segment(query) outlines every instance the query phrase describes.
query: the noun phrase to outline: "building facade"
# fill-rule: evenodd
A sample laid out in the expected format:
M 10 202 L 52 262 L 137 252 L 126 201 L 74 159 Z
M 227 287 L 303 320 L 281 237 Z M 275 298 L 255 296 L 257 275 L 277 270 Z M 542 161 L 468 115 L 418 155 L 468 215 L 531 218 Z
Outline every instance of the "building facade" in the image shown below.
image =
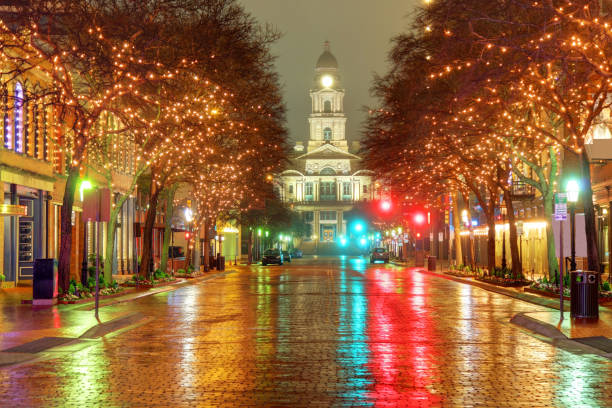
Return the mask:
M 279 197 L 303 215 L 304 219 L 310 226 L 311 234 L 303 239 L 302 248 L 306 253 L 313 253 L 325 248 L 334 248 L 337 240 L 347 233 L 346 221 L 343 216 L 345 212 L 351 210 L 357 201 L 375 199 L 376 191 L 372 173 L 361 166 L 361 158 L 357 155 L 358 143 L 350 145 L 346 137 L 347 118 L 344 112 L 344 98 L 345 94 L 339 73 L 337 60 L 330 51 L 329 43 L 326 41 L 324 50 L 316 63 L 314 79 L 310 92 L 311 102 L 311 112 L 308 118 L 309 134 L 306 143 L 298 142 L 295 147 L 290 164 L 277 178 L 275 182 Z

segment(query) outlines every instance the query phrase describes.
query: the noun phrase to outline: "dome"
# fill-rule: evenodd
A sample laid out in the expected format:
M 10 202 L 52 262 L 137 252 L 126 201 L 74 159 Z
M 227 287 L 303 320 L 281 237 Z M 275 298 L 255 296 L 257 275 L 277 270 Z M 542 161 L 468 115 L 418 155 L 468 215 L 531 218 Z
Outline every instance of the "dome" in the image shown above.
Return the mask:
M 338 69 L 338 63 L 336 59 L 330 51 L 329 43 L 327 40 L 324 45 L 324 51 L 317 60 L 316 69 Z

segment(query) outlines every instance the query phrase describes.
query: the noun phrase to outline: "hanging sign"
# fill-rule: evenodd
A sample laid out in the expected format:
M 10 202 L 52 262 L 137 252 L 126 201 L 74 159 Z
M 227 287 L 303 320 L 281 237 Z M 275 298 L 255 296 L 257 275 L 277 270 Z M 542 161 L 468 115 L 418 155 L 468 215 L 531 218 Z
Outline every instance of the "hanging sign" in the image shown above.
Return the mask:
M 559 221 L 563 221 L 567 220 L 567 193 L 556 193 L 555 197 L 554 220 Z

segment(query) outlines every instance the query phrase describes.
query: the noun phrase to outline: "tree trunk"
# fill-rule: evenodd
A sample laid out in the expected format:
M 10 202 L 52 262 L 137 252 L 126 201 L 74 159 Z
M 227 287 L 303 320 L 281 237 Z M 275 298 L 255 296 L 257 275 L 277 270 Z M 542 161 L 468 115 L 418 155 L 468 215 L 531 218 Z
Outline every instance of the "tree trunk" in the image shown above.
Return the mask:
M 169 248 L 171 240 L 172 230 L 172 226 L 173 206 L 174 198 L 177 186 L 175 184 L 168 189 L 167 192 L 165 214 L 164 235 L 162 252 L 161 254 L 160 269 L 165 272 L 167 271 Z
M 546 230 L 547 248 L 548 270 L 548 276 L 551 281 L 555 278 L 558 270 L 558 263 L 554 238 L 554 234 L 552 225 L 552 221 L 554 201 L 554 193 L 549 193 L 543 196 L 544 212 L 547 223 Z
M 185 270 L 187 270 L 192 264 L 192 257 L 193 259 L 191 247 L 190 241 L 191 243 L 191 238 L 185 242 L 187 247 L 185 253 Z
M 105 280 L 109 283 L 112 276 L 112 267 L 114 255 L 114 249 L 116 237 L 117 220 L 119 212 L 121 207 L 117 205 L 112 209 L 107 227 L 106 245 L 105 252 L 103 275 Z
M 494 211 L 488 211 L 486 213 L 488 229 L 487 252 L 487 266 L 489 275 L 493 274 L 495 267 L 495 240 L 496 242 L 495 233 L 495 220 Z
M 79 177 L 79 167 L 71 167 L 68 174 L 65 187 L 61 212 L 60 226 L 61 230 L 60 243 L 60 248 L 58 264 L 58 276 L 60 289 L 65 293 L 68 293 L 70 278 L 70 269 L 72 238 L 72 212 L 74 201 L 74 196 Z
M 508 191 L 504 191 L 504 200 L 506 204 L 509 227 L 509 235 L 512 269 L 512 274 L 515 279 L 522 278 L 522 265 L 520 257 L 520 252 L 518 244 L 518 239 L 517 228 L 515 224 L 515 217 L 512 199 Z
M 580 156 L 581 172 L 582 179 L 580 184 L 583 190 L 582 199 L 584 207 L 585 229 L 587 246 L 588 268 L 589 270 L 599 272 L 600 266 L 597 242 L 597 235 L 595 213 L 593 202 L 593 193 L 591 183 L 590 167 L 587 154 L 584 148 Z
M 455 192 L 452 196 L 452 202 L 453 224 L 454 230 L 455 252 L 455 262 L 458 264 L 463 263 L 462 256 L 462 252 L 460 232 L 460 220 L 458 211 L 458 207 L 457 198 L 458 194 Z
M 145 222 L 143 232 L 143 245 L 141 259 L 141 266 L 139 271 L 139 275 L 146 278 L 150 274 L 153 263 L 152 242 L 153 244 L 153 232 L 157 209 L 159 195 L 161 190 L 154 187 L 154 183 L 152 183 L 152 189 L 149 201 L 149 206 L 145 215 Z
M 252 249 L 253 241 L 253 233 L 252 229 L 249 229 L 248 236 L 248 264 L 251 265 L 253 260 L 253 253 Z
M 468 223 L 469 238 L 470 252 L 470 266 L 474 272 L 476 269 L 476 251 L 474 247 L 474 228 L 472 225 L 472 213 L 470 210 L 469 200 L 467 201 Z
M 209 270 L 210 262 L 210 237 L 209 232 L 210 228 L 209 223 L 206 219 L 204 222 L 204 241 L 203 245 L 204 265 L 204 270 L 207 271 Z

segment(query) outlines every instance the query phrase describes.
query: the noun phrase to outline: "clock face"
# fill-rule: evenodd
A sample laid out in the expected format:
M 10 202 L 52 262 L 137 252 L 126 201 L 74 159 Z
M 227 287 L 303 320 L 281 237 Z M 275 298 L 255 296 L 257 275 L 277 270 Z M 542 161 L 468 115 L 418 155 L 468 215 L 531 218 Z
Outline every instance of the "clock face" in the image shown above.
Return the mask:
M 326 75 L 322 77 L 321 82 L 324 87 L 328 88 L 332 86 L 334 81 L 332 77 L 330 75 Z

